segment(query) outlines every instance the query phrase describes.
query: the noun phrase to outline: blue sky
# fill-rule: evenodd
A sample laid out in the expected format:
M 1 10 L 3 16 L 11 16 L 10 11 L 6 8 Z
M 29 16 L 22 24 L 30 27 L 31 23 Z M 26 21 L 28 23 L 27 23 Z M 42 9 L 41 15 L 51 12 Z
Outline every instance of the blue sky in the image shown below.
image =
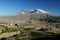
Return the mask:
M 39 8 L 49 12 L 56 15 L 60 15 L 60 0 L 0 0 L 0 16 L 7 15 L 19 12 L 20 11 L 23 9 L 27 9 L 31 10 L 34 9 L 38 9 Z

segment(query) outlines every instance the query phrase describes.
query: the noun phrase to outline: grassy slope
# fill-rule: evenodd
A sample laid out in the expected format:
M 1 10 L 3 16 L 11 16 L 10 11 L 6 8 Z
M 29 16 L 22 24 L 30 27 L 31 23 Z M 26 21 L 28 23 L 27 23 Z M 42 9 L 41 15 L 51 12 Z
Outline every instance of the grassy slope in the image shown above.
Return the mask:
M 14 38 L 16 40 L 30 40 L 39 38 L 52 37 L 58 34 L 59 36 L 60 34 L 60 30 L 59 32 L 60 28 L 56 27 L 57 24 L 55 23 L 52 24 L 46 23 L 34 24 L 24 23 L 23 22 L 22 27 L 14 28 L 10 28 L 3 26 L 5 25 L 0 25 L 0 34 L 1 34 L 5 33 L 10 32 L 20 31 L 21 33 L 17 35 L 13 36 L 13 34 L 11 38 L 10 36 L 6 39 L 11 39 L 9 38 L 13 39 Z M 41 27 L 42 28 L 47 30 L 41 31 L 40 31 Z M 60 25 L 59 23 L 58 25 Z M 51 29 L 50 30 L 50 28 L 51 28 Z M 7 35 L 8 35 L 9 34 L 7 34 Z

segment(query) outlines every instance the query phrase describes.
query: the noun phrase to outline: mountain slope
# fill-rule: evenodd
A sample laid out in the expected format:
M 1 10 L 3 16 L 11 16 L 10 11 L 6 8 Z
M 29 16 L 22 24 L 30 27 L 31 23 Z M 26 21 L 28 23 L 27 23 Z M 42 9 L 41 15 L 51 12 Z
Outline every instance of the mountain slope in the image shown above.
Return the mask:
M 46 12 L 40 9 L 36 9 L 32 11 L 30 10 L 22 10 L 22 11 L 12 15 L 0 17 L 0 21 L 4 21 L 6 21 L 4 22 L 9 21 L 7 22 L 12 21 L 20 20 L 27 21 L 31 19 L 35 19 L 34 20 L 38 18 L 44 18 L 42 19 L 47 18 L 47 14 L 49 16 L 51 15 L 47 13 L 49 12 Z M 6 20 L 4 20 L 4 19 L 5 19 Z
M 32 21 L 33 22 L 34 20 L 34 23 L 41 21 L 42 23 L 42 21 L 45 22 L 60 22 L 60 17 L 52 15 L 50 13 L 40 9 L 36 9 L 34 10 L 22 10 L 22 11 L 12 15 L 6 16 L 4 16 L 0 17 L 0 21 L 3 22 L 7 22 L 8 23 L 18 21 L 23 21 L 27 22 Z

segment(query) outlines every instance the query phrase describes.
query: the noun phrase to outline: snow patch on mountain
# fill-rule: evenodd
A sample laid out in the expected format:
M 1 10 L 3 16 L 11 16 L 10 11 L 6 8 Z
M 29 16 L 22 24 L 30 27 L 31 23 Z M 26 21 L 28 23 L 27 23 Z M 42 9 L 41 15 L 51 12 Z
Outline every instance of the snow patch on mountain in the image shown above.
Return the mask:
M 35 9 L 39 12 L 44 13 L 50 13 L 41 9 Z

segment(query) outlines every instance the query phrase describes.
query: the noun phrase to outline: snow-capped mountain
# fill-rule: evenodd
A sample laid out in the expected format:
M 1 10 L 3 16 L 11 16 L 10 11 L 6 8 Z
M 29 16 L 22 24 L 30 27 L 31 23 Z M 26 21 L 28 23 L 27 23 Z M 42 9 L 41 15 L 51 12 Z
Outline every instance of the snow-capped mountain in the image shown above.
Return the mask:
M 41 9 L 36 9 L 34 10 L 24 10 L 20 11 L 23 13 L 21 14 L 28 13 L 36 13 L 38 14 L 45 13 L 45 14 L 50 13 Z
M 49 14 L 50 13 L 41 9 L 36 9 L 34 10 L 22 10 L 22 11 L 12 15 L 0 17 L 0 21 L 5 21 L 5 22 L 10 21 L 10 22 L 18 20 L 28 21 L 32 19 L 32 20 L 45 19 L 49 16 L 52 16 Z M 4 20 L 4 19 L 5 19 L 6 20 Z
M 32 11 L 39 13 L 37 14 L 42 13 L 48 13 L 48 12 L 41 9 L 36 9 Z

